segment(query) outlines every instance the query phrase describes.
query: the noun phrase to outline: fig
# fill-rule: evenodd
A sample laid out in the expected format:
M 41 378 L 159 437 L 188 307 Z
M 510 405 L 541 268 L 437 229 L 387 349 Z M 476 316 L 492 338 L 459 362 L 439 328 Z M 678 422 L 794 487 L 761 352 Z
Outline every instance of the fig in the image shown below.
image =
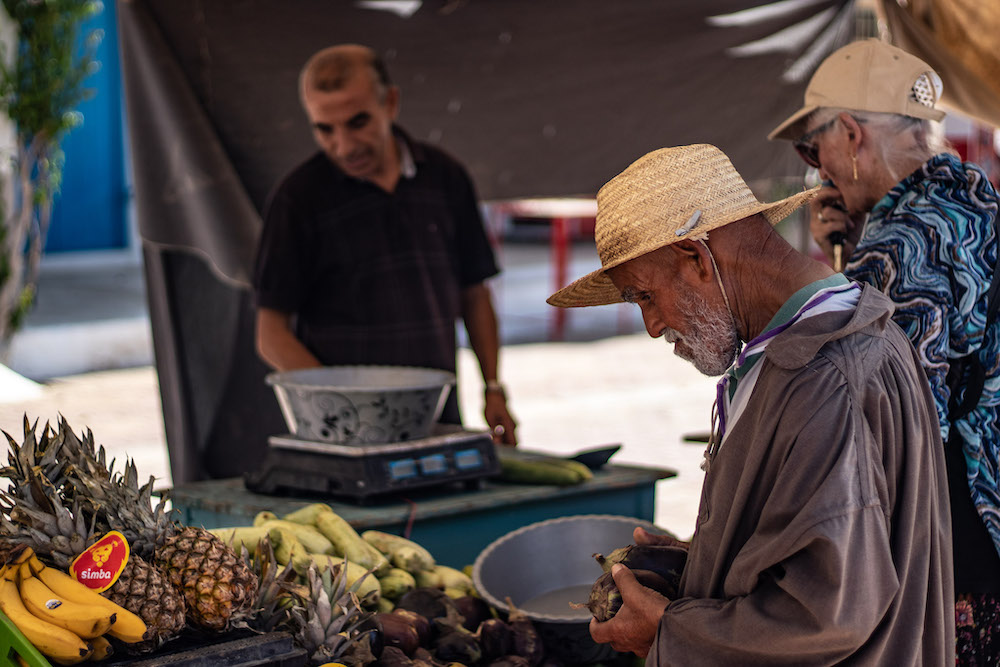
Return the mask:
M 530 667 L 531 663 L 524 657 L 517 655 L 506 655 L 498 658 L 487 664 L 490 667 Z
M 419 642 L 421 646 L 428 645 L 433 635 L 433 625 L 429 619 L 413 611 L 402 609 L 394 609 L 391 613 L 404 619 L 406 622 L 414 627 L 419 637 Z
M 490 606 L 480 598 L 467 595 L 452 599 L 460 614 L 464 617 L 463 626 L 470 631 L 475 631 L 483 621 L 493 617 Z
M 516 608 L 511 599 L 507 596 L 506 601 L 510 609 L 507 622 L 510 627 L 513 639 L 513 654 L 526 658 L 529 664 L 533 667 L 541 663 L 544 656 L 544 648 L 540 635 L 529 617 L 522 611 Z
M 499 619 L 489 619 L 482 622 L 477 630 L 476 634 L 482 650 L 484 660 L 492 660 L 509 654 L 513 649 L 513 634 L 511 628 L 503 621 Z
M 419 614 L 432 622 L 436 619 L 444 619 L 448 625 L 461 624 L 461 615 L 453 600 L 441 590 L 423 587 L 408 592 L 398 599 L 395 610 L 407 610 Z
M 482 657 L 481 647 L 473 634 L 459 626 L 441 634 L 434 642 L 434 654 L 437 659 L 449 662 L 459 662 L 466 665 L 478 664 Z
M 393 646 L 386 646 L 383 651 L 377 663 L 377 667 L 412 667 L 413 661 L 400 649 Z
M 394 613 L 380 613 L 375 615 L 375 621 L 381 630 L 384 647 L 396 647 L 403 651 L 407 656 L 411 656 L 420 644 L 420 637 L 416 628 L 401 616 Z

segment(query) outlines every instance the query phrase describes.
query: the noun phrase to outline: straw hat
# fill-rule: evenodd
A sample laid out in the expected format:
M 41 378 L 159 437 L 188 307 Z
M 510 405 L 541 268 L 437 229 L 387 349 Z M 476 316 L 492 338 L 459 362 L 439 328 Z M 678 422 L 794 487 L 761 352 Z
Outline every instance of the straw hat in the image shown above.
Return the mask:
M 797 139 L 804 133 L 803 122 L 813 111 L 823 107 L 872 112 L 891 113 L 918 118 L 939 121 L 947 114 L 935 106 L 942 93 L 941 79 L 927 63 L 903 50 L 875 38 L 851 43 L 835 51 L 820 64 L 810 81 L 804 94 L 804 106 L 783 122 L 768 135 L 769 139 Z
M 759 213 L 774 225 L 816 195 L 818 187 L 768 205 L 758 201 L 726 155 L 716 147 L 705 144 L 685 146 L 659 149 L 640 158 L 601 188 L 597 195 L 598 212 L 596 217 L 595 240 L 602 267 L 553 294 L 547 301 L 551 305 L 565 307 L 605 305 L 622 301 L 620 293 L 606 274 L 607 270 L 660 248 L 684 239 L 703 238 L 709 231 Z

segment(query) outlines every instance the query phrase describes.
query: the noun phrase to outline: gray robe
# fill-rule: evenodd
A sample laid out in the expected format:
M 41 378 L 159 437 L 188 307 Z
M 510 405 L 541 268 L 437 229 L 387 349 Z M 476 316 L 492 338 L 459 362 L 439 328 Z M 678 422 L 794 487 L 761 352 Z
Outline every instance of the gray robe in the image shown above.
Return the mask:
M 829 313 L 801 320 L 777 336 L 766 349 L 759 376 L 743 415 L 733 424 L 707 472 L 696 529 L 678 597 L 664 612 L 647 665 L 930 665 L 954 665 L 954 620 L 950 520 L 943 451 L 933 399 L 910 342 L 890 319 L 893 304 L 876 289 L 865 287 L 855 311 Z

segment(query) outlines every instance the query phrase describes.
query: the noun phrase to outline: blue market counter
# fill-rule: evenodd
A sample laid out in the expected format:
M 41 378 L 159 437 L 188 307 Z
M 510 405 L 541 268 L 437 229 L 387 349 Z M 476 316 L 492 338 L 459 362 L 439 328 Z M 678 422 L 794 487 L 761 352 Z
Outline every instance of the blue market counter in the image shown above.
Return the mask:
M 653 521 L 656 481 L 675 476 L 674 470 L 617 465 L 607 465 L 595 472 L 593 480 L 572 486 L 525 485 L 484 480 L 480 489 L 413 493 L 406 500 L 395 497 L 360 505 L 325 499 L 259 495 L 248 491 L 240 478 L 205 481 L 178 486 L 170 491 L 170 497 L 182 523 L 210 528 L 229 526 L 250 525 L 258 512 L 268 510 L 281 516 L 313 502 L 325 502 L 359 531 L 373 529 L 402 535 L 410 525 L 409 537 L 429 550 L 440 563 L 459 568 L 472 563 L 481 551 L 496 539 L 520 527 L 551 518 L 584 514 L 612 514 Z

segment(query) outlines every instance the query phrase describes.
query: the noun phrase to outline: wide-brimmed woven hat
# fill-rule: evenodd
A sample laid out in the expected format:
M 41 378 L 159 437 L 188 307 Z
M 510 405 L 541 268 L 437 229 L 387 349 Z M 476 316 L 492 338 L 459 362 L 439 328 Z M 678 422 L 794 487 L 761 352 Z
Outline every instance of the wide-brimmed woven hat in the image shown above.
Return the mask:
M 797 139 L 806 132 L 803 123 L 812 112 L 823 107 L 873 112 L 892 113 L 924 119 L 939 121 L 947 114 L 942 110 L 935 108 L 942 92 L 941 79 L 927 63 L 903 50 L 877 39 L 868 39 L 851 43 L 835 51 L 820 64 L 810 81 L 804 94 L 804 106 L 784 121 L 768 135 L 769 139 Z
M 598 213 L 596 217 L 595 240 L 602 267 L 558 291 L 547 299 L 548 304 L 561 307 L 595 306 L 622 302 L 621 295 L 605 272 L 628 261 L 683 239 L 702 238 L 709 231 L 759 213 L 774 225 L 816 195 L 817 187 L 776 202 L 766 203 L 759 202 L 729 159 L 720 149 L 706 143 L 660 149 L 643 156 L 602 187 L 597 194 Z

